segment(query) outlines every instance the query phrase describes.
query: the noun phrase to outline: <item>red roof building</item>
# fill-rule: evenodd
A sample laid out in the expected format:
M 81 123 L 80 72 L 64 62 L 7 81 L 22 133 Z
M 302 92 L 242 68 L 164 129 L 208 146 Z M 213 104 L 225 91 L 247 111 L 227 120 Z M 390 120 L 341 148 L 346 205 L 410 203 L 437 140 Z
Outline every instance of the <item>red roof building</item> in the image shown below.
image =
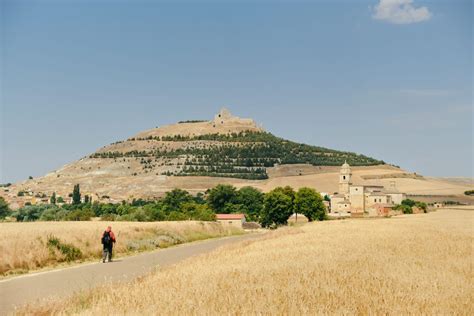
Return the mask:
M 245 221 L 245 215 L 243 214 L 216 214 L 216 219 L 219 220 L 241 220 Z

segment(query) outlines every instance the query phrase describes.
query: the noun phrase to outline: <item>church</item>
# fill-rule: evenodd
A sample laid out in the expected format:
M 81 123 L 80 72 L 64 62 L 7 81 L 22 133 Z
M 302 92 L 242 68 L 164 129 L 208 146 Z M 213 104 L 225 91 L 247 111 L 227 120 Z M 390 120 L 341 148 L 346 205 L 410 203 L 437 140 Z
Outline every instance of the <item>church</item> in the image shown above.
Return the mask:
M 395 186 L 395 182 L 392 182 L 389 188 L 379 185 L 361 185 L 352 183 L 352 174 L 350 166 L 346 161 L 341 168 L 339 176 L 339 188 L 338 192 L 330 197 L 331 201 L 331 205 L 330 214 L 340 216 L 362 217 L 365 216 L 387 216 L 395 205 L 399 204 L 406 198 L 405 194 L 398 191 Z

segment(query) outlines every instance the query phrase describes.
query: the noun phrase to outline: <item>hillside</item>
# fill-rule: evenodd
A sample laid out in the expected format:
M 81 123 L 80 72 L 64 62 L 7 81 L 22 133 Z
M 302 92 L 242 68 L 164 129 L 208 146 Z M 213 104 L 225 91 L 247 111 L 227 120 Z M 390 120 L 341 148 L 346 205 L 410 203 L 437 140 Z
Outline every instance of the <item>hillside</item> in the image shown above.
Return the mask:
M 325 192 L 335 192 L 337 188 L 339 166 L 346 161 L 353 167 L 355 178 L 362 182 L 389 181 L 393 178 L 402 183 L 417 187 L 426 183 L 426 179 L 385 164 L 381 161 L 363 155 L 292 142 L 268 133 L 251 119 L 244 119 L 231 115 L 229 111 L 222 109 L 211 121 L 187 121 L 148 130 L 121 141 L 103 147 L 90 155 L 39 178 L 25 181 L 4 189 L 1 194 L 15 206 L 20 206 L 26 202 L 36 203 L 41 200 L 45 201 L 54 192 L 68 200 L 68 196 L 74 184 L 80 184 L 83 193 L 92 196 L 93 200 L 116 202 L 137 198 L 155 198 L 176 187 L 183 188 L 195 193 L 203 191 L 220 183 L 227 183 L 239 186 L 251 185 L 266 191 L 278 185 L 309 186 Z M 466 185 L 456 183 L 449 186 L 449 193 L 462 193 Z M 447 188 L 446 182 L 433 188 Z

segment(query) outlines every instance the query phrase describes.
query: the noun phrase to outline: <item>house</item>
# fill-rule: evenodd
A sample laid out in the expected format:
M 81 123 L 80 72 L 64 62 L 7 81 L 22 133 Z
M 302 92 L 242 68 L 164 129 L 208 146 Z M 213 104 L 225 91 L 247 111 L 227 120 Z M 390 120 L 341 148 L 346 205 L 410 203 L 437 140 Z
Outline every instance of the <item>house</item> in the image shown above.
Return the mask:
M 240 228 L 242 228 L 243 223 L 247 222 L 246 221 L 245 216 L 244 214 L 216 214 L 216 220 L 221 223 L 224 224 L 231 225 Z

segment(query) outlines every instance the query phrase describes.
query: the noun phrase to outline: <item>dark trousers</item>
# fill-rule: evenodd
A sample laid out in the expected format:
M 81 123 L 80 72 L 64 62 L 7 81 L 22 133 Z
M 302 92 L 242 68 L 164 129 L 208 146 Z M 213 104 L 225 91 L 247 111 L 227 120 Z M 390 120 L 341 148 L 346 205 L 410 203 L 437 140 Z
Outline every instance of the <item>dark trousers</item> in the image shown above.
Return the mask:
M 112 253 L 113 245 L 104 245 L 103 250 L 103 255 L 102 259 L 104 263 L 106 259 L 110 262 L 111 260 L 112 262 Z

